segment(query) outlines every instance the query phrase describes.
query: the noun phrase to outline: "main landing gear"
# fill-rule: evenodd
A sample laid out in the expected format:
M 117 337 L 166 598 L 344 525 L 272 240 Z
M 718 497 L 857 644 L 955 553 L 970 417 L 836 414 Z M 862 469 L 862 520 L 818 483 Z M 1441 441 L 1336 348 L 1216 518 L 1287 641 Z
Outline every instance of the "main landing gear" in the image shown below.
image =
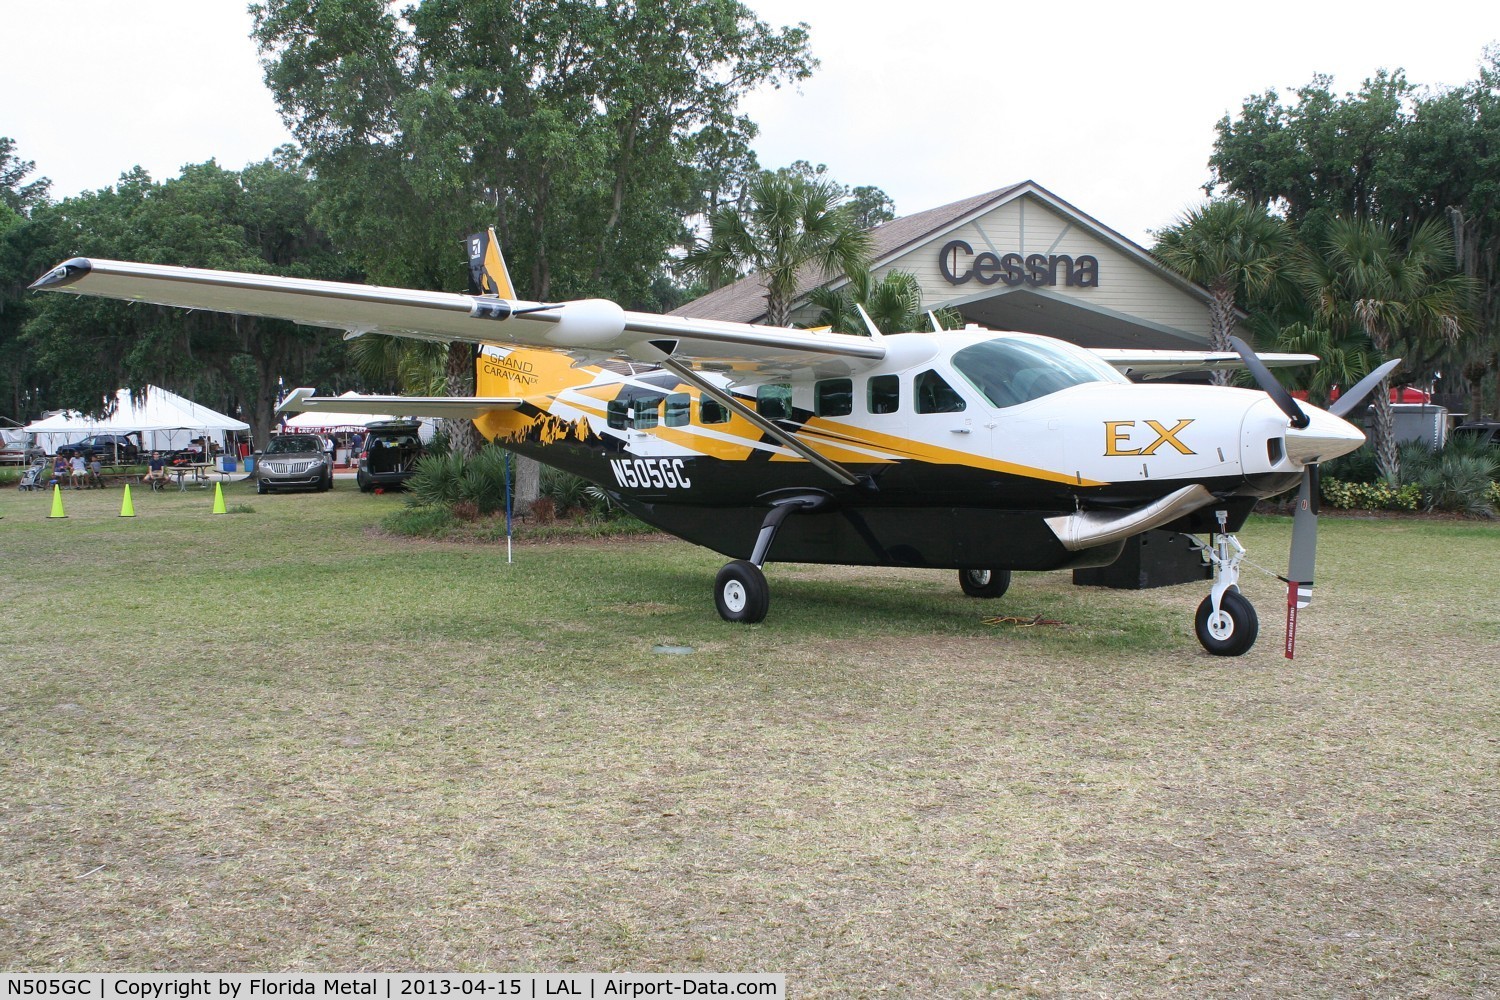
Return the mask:
M 715 583 L 715 605 L 720 617 L 729 622 L 754 623 L 764 620 L 769 608 L 769 589 L 762 569 L 778 531 L 785 520 L 794 513 L 814 511 L 826 505 L 830 499 L 826 493 L 797 493 L 775 500 L 763 520 L 750 560 L 735 560 L 725 565 L 717 575 Z
M 1199 605 L 1195 618 L 1195 631 L 1202 646 L 1211 654 L 1221 656 L 1238 656 L 1247 652 L 1254 644 L 1258 635 L 1258 619 L 1254 608 L 1238 589 L 1239 568 L 1246 551 L 1234 535 L 1227 531 L 1227 512 L 1220 510 L 1217 514 L 1220 529 L 1203 549 L 1213 569 L 1214 583 L 1209 594 Z
M 1011 582 L 1011 571 L 994 569 L 966 569 L 959 572 L 960 587 L 965 595 L 973 598 L 994 599 L 1001 597 L 1008 589 Z

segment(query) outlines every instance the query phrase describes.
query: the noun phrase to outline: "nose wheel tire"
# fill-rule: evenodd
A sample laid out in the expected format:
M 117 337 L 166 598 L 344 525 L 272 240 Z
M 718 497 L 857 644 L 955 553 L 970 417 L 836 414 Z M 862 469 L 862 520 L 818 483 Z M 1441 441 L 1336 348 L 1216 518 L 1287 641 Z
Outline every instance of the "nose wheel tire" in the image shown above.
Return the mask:
M 960 585 L 964 594 L 972 598 L 992 599 L 999 598 L 1007 591 L 1011 581 L 1011 570 L 977 569 L 966 569 L 959 572 Z
M 1211 597 L 1205 597 L 1197 610 L 1195 626 L 1198 639 L 1208 653 L 1220 656 L 1239 656 L 1248 651 L 1255 643 L 1258 633 L 1258 619 L 1253 607 L 1238 591 L 1230 589 L 1223 592 L 1218 613 L 1214 612 Z
M 715 604 L 720 617 L 729 622 L 754 623 L 764 620 L 769 606 L 769 589 L 763 573 L 755 564 L 744 560 L 736 560 L 725 565 L 718 573 L 715 583 Z

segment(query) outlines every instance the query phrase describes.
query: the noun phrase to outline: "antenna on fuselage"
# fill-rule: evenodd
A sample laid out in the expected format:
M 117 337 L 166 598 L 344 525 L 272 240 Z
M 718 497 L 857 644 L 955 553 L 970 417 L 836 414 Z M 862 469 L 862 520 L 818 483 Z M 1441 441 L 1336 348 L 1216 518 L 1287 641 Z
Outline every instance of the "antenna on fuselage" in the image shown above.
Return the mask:
M 872 339 L 880 339 L 884 336 L 873 320 L 861 304 L 855 302 L 855 306 L 869 332 Z
M 932 332 L 943 332 L 943 328 L 935 313 L 929 309 L 926 314 L 932 327 Z

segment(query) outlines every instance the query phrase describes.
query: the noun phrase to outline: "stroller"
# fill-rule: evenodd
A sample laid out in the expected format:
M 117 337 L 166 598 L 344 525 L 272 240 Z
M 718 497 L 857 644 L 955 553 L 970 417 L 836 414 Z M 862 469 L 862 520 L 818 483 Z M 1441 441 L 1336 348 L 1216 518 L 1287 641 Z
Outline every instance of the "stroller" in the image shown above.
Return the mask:
M 45 481 L 49 472 L 45 459 L 38 458 L 27 468 L 18 482 L 17 488 L 22 491 L 42 490 L 45 486 Z

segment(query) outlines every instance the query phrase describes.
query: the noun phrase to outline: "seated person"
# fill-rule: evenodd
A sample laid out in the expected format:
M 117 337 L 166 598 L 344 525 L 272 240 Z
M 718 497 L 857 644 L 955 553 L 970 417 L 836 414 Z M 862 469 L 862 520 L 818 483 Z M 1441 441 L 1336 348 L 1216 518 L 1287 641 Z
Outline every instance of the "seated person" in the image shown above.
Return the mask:
M 82 489 L 86 483 L 88 474 L 86 461 L 81 454 L 75 454 L 71 461 L 71 484 L 74 489 Z
M 165 463 L 159 452 L 154 451 L 148 463 L 148 471 L 142 480 L 143 484 L 155 481 L 166 482 Z
M 53 476 L 51 482 L 47 485 L 63 485 L 67 483 L 70 471 L 70 466 L 67 458 L 59 454 L 54 460 L 53 467 Z
M 88 464 L 88 485 L 91 487 L 97 487 L 101 488 L 104 486 L 101 473 L 102 471 L 102 462 L 97 454 L 93 456 Z

